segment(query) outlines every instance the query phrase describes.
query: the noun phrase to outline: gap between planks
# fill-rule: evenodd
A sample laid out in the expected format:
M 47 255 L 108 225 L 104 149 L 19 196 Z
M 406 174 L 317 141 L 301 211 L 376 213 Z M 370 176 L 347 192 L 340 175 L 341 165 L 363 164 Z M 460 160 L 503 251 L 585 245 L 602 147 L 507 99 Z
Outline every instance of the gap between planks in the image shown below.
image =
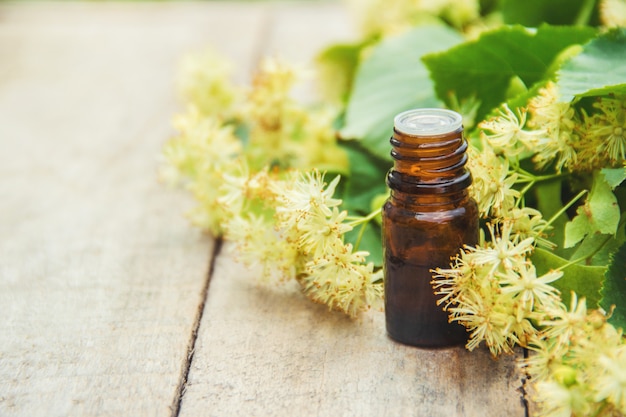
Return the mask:
M 202 287 L 201 299 L 194 321 L 188 346 L 186 360 L 183 366 L 179 384 L 171 407 L 172 410 L 171 417 L 178 417 L 180 413 L 181 407 L 185 392 L 191 367 L 194 357 L 196 343 L 204 312 L 211 280 L 215 269 L 216 261 L 221 252 L 224 240 L 220 237 L 216 238 L 211 253 L 211 257 L 208 270 L 203 288 Z

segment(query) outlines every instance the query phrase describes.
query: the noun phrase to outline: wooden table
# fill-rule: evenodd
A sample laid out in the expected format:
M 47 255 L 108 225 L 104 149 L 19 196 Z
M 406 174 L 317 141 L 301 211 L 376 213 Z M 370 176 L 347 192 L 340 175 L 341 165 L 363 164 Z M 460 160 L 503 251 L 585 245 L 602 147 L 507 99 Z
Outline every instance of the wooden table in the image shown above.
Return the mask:
M 523 383 L 511 357 L 493 361 L 484 349 L 470 354 L 463 349 L 422 350 L 395 344 L 385 336 L 383 313 L 371 312 L 354 321 L 304 300 L 296 286 L 268 287 L 256 281 L 256 273 L 235 263 L 229 250 L 190 226 L 181 214 L 193 204 L 185 192 L 168 189 L 156 181 L 157 155 L 172 132 L 170 117 L 181 108 L 174 95 L 175 66 L 185 52 L 212 45 L 237 64 L 237 80 L 246 81 L 261 55 L 276 54 L 296 62 L 307 62 L 320 47 L 336 40 L 349 40 L 356 32 L 345 9 L 337 3 L 172 3 L 2 3 L 0 12 L 0 416 L 525 416 Z

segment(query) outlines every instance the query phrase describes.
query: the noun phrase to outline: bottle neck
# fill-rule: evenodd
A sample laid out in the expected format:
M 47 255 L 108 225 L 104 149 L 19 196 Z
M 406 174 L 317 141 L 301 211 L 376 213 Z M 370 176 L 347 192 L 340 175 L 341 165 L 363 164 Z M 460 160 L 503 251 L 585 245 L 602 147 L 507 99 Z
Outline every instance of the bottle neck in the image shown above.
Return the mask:
M 468 146 L 463 137 L 463 128 L 442 135 L 424 136 L 411 135 L 395 130 L 390 141 L 392 146 L 391 156 L 394 160 L 394 165 L 387 177 L 387 184 L 391 190 L 392 198 L 400 202 L 404 202 L 429 205 L 446 202 L 459 201 L 467 198 L 467 189 L 472 183 L 471 175 L 465 167 L 467 160 L 466 150 Z

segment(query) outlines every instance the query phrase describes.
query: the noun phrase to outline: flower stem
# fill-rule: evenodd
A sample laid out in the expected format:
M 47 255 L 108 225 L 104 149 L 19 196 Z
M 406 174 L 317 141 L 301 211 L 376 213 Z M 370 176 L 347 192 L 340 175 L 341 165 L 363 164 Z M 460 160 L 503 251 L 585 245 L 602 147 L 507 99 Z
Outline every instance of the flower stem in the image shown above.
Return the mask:
M 531 181 L 521 189 L 519 193 L 520 193 L 520 197 L 518 199 L 516 203 L 516 207 L 519 207 L 523 199 L 523 196 L 534 186 L 535 182 L 536 181 Z
M 351 226 L 356 226 L 362 224 L 354 246 L 354 251 L 357 251 L 359 247 L 364 234 L 366 228 L 369 222 L 374 218 L 381 213 L 381 209 L 377 209 L 366 216 L 357 218 L 348 224 Z
M 554 221 L 564 213 L 577 201 L 589 191 L 587 190 L 582 190 L 572 199 L 552 216 L 544 226 L 538 231 L 538 235 L 544 232 L 546 228 L 550 226 Z
M 368 223 L 366 222 L 367 223 L 363 223 L 359 231 L 359 233 L 355 242 L 354 250 L 355 252 L 358 251 L 363 236 Z
M 518 182 L 531 182 L 533 183 L 547 181 L 561 178 L 566 177 L 571 175 L 568 173 L 561 173 L 537 176 L 519 167 L 514 171 L 521 176 L 521 180 Z
M 575 26 L 584 26 L 588 25 L 594 10 L 596 2 L 596 0 L 585 0 L 583 3 L 582 7 L 581 7 L 574 23 Z
M 347 217 L 352 220 L 349 224 L 351 226 L 356 226 L 363 223 L 367 223 L 374 218 L 379 214 L 380 214 L 382 209 L 378 209 L 370 213 L 366 216 L 360 217 Z

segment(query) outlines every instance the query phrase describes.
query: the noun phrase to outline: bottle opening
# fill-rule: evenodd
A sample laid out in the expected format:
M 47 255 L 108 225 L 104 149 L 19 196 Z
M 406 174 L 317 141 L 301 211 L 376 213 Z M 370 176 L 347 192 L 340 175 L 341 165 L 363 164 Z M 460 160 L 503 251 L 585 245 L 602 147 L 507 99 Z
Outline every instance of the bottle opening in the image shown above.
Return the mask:
M 395 129 L 402 133 L 411 135 L 424 136 L 440 135 L 450 133 L 455 131 L 462 127 L 462 118 L 460 114 L 451 110 L 431 108 L 426 108 L 422 109 L 415 109 L 406 111 L 399 114 L 394 118 L 394 125 Z

